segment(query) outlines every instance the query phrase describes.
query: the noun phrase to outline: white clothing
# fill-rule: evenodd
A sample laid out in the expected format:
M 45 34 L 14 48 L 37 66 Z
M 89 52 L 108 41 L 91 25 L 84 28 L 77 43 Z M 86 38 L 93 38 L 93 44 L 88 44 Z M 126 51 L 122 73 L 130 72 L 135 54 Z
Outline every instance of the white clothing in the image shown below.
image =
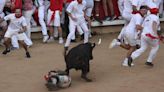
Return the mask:
M 90 17 L 91 17 L 92 12 L 94 5 L 94 0 L 85 0 L 86 2 L 86 10 L 85 11 L 87 16 Z
M 136 25 L 141 25 L 143 21 L 143 17 L 139 14 L 138 13 L 134 15 L 133 15 L 131 20 L 129 24 L 127 26 L 125 30 L 125 34 L 124 32 L 125 36 L 126 41 L 130 44 L 128 45 L 135 46 L 137 44 L 137 40 L 138 38 L 137 34 Z
M 149 15 L 145 18 L 145 19 L 143 23 L 143 27 L 144 27 L 141 37 L 141 48 L 132 53 L 131 57 L 133 58 L 131 59 L 134 59 L 138 57 L 146 50 L 148 46 L 151 46 L 151 50 L 149 56 L 147 60 L 147 62 L 152 62 L 155 57 L 157 52 L 159 48 L 159 39 L 157 38 L 153 39 L 153 38 L 147 36 L 146 34 L 150 34 L 155 37 L 159 37 L 157 35 L 156 31 L 157 33 L 157 30 L 155 30 L 156 32 L 154 32 L 152 26 L 154 21 L 155 22 L 157 23 L 157 29 L 160 25 L 159 17 L 155 15 L 151 14 Z
M 77 19 L 75 20 L 73 20 L 69 15 L 69 28 L 70 32 L 68 36 L 67 37 L 66 44 L 65 42 L 65 47 L 68 47 L 70 44 L 72 38 L 75 34 L 75 30 L 78 24 L 79 28 L 80 26 L 81 28 L 84 32 L 84 43 L 87 43 L 88 41 L 89 32 L 84 16 L 84 11 L 86 7 L 86 2 L 84 1 L 83 0 L 82 4 L 77 4 L 79 3 L 75 0 L 76 1 L 72 1 L 69 5 L 66 10 L 67 10 L 67 12 L 71 13 L 71 15 L 75 18 Z
M 77 4 L 79 3 L 75 0 L 76 1 L 72 1 L 69 5 L 66 10 L 67 12 L 71 13 L 72 16 L 78 20 L 73 22 L 79 22 L 82 20 L 80 19 L 84 17 L 84 11 L 86 8 L 86 2 L 83 0 L 82 4 Z
M 5 21 L 10 20 L 10 23 L 8 27 L 8 30 L 12 30 L 16 32 L 19 32 L 22 27 L 23 26 L 27 26 L 27 24 L 26 20 L 22 15 L 20 18 L 16 18 L 14 13 L 12 14 L 10 14 L 4 17 L 4 19 Z
M 2 13 L 5 5 L 6 4 L 6 0 L 0 0 L 0 14 Z M 0 17 L 1 17 L 2 16 L 0 16 Z
M 153 22 L 156 22 L 158 26 L 157 25 L 158 30 L 160 28 L 160 24 L 159 17 L 153 14 L 151 14 L 147 16 L 144 20 L 142 25 L 144 28 L 142 34 L 144 35 L 148 33 L 150 33 L 152 35 L 157 37 L 158 36 L 156 32 L 153 31 L 152 26 Z
M 60 12 L 61 11 L 57 10 L 55 12 L 50 10 L 49 8 L 48 12 L 47 21 L 47 25 L 50 26 L 54 26 L 59 27 L 61 23 L 60 20 Z M 54 17 L 54 19 L 52 21 L 51 19 L 53 15 Z

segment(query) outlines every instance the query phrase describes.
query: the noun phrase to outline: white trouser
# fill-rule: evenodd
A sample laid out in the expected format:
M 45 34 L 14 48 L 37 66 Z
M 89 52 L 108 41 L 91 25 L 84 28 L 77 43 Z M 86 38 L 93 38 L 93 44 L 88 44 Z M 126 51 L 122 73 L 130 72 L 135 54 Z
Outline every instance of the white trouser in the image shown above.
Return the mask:
M 127 13 L 123 12 L 122 17 L 123 17 L 125 21 L 124 26 L 121 31 L 118 37 L 118 39 L 123 40 L 124 39 L 125 41 L 124 36 L 124 32 L 126 27 L 130 21 L 132 16 L 132 14 Z
M 126 27 L 125 25 L 121 30 L 121 31 L 118 36 L 118 39 L 123 40 L 124 39 L 124 35 Z
M 118 2 L 118 7 L 121 15 L 122 15 L 124 7 L 123 6 L 124 0 L 118 0 L 117 4 Z
M 80 35 L 82 35 L 84 33 L 81 27 L 82 26 L 77 25 L 77 30 Z M 71 39 L 74 40 L 75 40 L 75 34 L 74 34 Z
M 19 48 L 18 40 L 16 36 L 14 34 L 11 38 L 11 43 L 13 47 Z M 32 39 L 29 39 L 25 33 L 23 33 L 24 37 L 24 43 L 25 41 L 26 45 L 31 46 L 33 44 L 31 40 Z
M 130 12 L 123 11 L 122 16 L 124 19 L 124 20 L 129 21 L 131 20 L 133 14 Z
M 148 37 L 147 37 L 144 35 L 142 35 L 141 40 L 141 48 L 132 53 L 131 57 L 133 58 L 131 59 L 136 59 L 138 57 L 146 50 L 148 46 L 151 46 L 151 50 L 148 57 L 147 62 L 152 62 L 155 57 L 157 52 L 159 48 L 159 40 L 157 39 L 152 39 Z
M 23 12 L 23 14 L 26 20 L 27 24 L 27 29 L 26 33 L 29 38 L 31 38 L 31 23 L 30 22 L 35 9 L 31 9 L 33 10 L 28 10 Z
M 41 26 L 42 34 L 45 35 L 43 36 L 48 35 L 47 30 L 46 24 L 44 20 L 45 13 L 44 10 L 45 12 L 45 7 L 44 6 L 40 6 L 38 9 L 38 12 L 39 22 Z
M 50 1 L 46 0 L 44 2 L 44 8 L 45 6 L 44 11 L 44 17 L 45 21 L 47 21 L 47 17 L 48 13 L 47 13 L 50 5 Z
M 69 28 L 70 32 L 67 37 L 66 44 L 65 42 L 65 47 L 68 47 L 70 44 L 72 38 L 75 34 L 75 30 L 77 26 L 78 24 L 84 32 L 84 43 L 87 43 L 88 41 L 89 34 L 88 36 L 89 32 L 88 28 L 85 22 L 75 23 L 77 22 L 74 22 L 69 16 L 69 21 L 70 19 L 69 24 Z

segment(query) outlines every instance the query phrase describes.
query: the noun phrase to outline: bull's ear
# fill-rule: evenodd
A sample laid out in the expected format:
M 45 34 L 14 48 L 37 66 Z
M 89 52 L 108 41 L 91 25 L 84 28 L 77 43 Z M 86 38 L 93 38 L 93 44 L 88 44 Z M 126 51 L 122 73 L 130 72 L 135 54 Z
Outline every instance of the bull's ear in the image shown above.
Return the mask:
M 93 48 L 97 45 L 95 43 L 92 43 L 92 48 Z

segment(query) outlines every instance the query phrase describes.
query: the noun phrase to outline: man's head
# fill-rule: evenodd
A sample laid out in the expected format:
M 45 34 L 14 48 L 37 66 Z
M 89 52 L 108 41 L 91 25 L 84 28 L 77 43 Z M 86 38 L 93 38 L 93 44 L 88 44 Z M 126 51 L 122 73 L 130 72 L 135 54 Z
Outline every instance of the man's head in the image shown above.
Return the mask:
M 143 16 L 147 14 L 148 8 L 147 6 L 141 6 L 140 9 L 140 14 Z
M 15 16 L 16 18 L 20 18 L 22 16 L 22 12 L 21 9 L 15 9 Z
M 77 0 L 78 3 L 81 4 L 83 0 Z

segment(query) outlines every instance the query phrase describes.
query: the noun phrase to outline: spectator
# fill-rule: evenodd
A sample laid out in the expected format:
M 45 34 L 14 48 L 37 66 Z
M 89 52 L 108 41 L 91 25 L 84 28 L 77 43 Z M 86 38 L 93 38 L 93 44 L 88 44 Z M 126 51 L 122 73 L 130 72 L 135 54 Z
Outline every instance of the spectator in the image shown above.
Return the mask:
M 46 14 L 45 10 L 46 6 L 43 4 L 47 1 L 43 0 L 35 0 L 35 4 L 38 9 L 38 12 L 39 22 L 41 26 L 41 29 L 43 37 L 43 41 L 44 43 L 47 42 L 47 41 L 49 37 L 47 31 L 47 29 L 46 24 L 44 18 L 45 20 L 45 14 Z
M 103 19 L 107 21 L 111 20 L 114 15 L 114 11 L 113 4 L 112 0 L 102 0 L 103 4 L 103 8 L 105 13 L 105 19 Z M 108 9 L 110 9 L 111 16 L 109 16 Z
M 94 0 L 85 0 L 86 2 L 86 9 L 85 10 L 87 18 L 88 25 L 90 32 L 90 36 L 91 34 L 91 18 L 92 12 L 94 5 Z
M 94 8 L 95 16 L 95 20 L 100 23 L 102 24 L 103 23 L 101 19 L 100 18 L 100 2 L 102 1 L 98 0 L 94 0 L 95 4 Z
M 62 31 L 61 24 L 60 20 L 62 12 L 63 4 L 63 0 L 50 0 L 50 9 L 48 10 L 48 14 L 47 23 L 49 27 L 50 31 L 50 37 L 48 41 L 48 42 L 52 42 L 54 39 L 54 28 L 52 27 L 57 27 L 59 34 L 59 44 L 63 44 L 64 40 L 63 42 Z
M 117 4 L 118 0 L 114 0 L 112 1 L 113 3 L 114 13 L 114 17 L 113 15 L 112 20 L 115 20 L 119 18 L 120 14 L 118 6 L 118 2 Z
M 25 17 L 27 24 L 27 29 L 26 34 L 30 40 L 31 37 L 31 23 L 30 22 L 33 14 L 35 10 L 35 8 L 33 4 L 33 1 L 31 0 L 23 0 L 23 16 Z

